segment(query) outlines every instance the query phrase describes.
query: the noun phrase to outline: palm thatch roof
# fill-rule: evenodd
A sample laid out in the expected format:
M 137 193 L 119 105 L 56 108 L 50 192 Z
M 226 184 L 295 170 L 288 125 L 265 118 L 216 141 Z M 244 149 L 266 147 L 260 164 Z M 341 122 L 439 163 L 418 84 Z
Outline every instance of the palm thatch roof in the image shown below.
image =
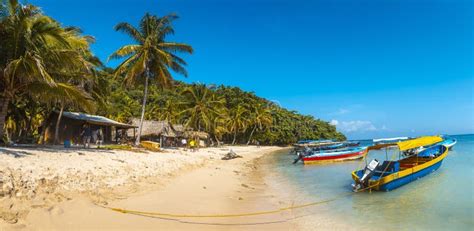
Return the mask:
M 160 136 L 171 137 L 197 138 L 202 139 L 207 139 L 210 137 L 208 133 L 200 131 L 193 131 L 192 128 L 187 127 L 181 124 L 172 124 L 167 121 L 162 121 L 144 120 L 142 130 L 142 136 L 147 137 L 156 137 Z M 141 119 L 134 118 L 132 120 L 132 124 L 138 126 Z M 129 131 L 129 135 L 134 135 L 130 132 L 134 131 Z
M 185 131 L 184 133 L 184 137 L 189 138 L 195 138 L 204 139 L 204 140 L 209 138 L 210 137 L 208 133 L 207 132 L 199 131 Z
M 162 121 L 144 120 L 143 122 L 142 131 L 141 135 L 146 137 L 147 136 L 159 136 L 172 137 L 176 137 L 178 136 L 172 125 L 167 121 Z M 132 120 L 132 124 L 138 126 L 141 119 L 135 118 L 133 119 Z

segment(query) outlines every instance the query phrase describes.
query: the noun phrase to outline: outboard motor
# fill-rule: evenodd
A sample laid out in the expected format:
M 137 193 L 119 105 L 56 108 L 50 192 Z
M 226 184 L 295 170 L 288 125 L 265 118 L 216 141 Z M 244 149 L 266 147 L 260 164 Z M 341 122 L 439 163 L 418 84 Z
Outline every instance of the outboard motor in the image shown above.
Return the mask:
M 299 151 L 296 152 L 297 157 L 293 162 L 293 164 L 295 164 L 299 161 L 304 158 L 305 154 L 303 152 Z
M 374 173 L 375 169 L 379 166 L 379 161 L 376 159 L 374 159 L 365 167 L 363 176 L 359 179 L 359 182 L 352 184 L 353 190 L 355 192 L 359 190 L 363 187 L 367 187 L 368 185 L 368 181 Z

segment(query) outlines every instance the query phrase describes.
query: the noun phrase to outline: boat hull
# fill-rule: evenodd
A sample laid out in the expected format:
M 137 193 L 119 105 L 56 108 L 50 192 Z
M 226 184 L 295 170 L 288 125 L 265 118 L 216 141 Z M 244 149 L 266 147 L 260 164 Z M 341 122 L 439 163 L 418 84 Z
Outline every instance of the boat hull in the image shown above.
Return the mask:
M 305 164 L 313 164 L 324 163 L 340 161 L 352 160 L 361 158 L 367 153 L 367 149 L 362 149 L 364 150 L 358 150 L 353 152 L 349 152 L 340 154 L 330 155 L 314 155 L 306 157 L 303 158 L 304 165 Z
M 404 177 L 400 178 L 397 179 L 385 184 L 379 186 L 378 189 L 380 191 L 390 191 L 407 184 L 411 182 L 421 178 L 437 170 L 441 166 L 442 162 L 442 161 L 439 162 L 431 166 L 419 171 Z

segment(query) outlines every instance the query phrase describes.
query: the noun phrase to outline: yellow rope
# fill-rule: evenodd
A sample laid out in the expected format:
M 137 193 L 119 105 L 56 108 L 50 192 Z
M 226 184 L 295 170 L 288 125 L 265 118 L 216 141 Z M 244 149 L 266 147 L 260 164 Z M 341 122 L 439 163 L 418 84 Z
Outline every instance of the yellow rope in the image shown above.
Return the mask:
M 177 214 L 157 212 L 151 212 L 132 210 L 111 207 L 95 204 L 101 207 L 109 209 L 116 212 L 140 215 L 145 215 L 161 217 L 176 218 L 219 218 L 238 217 L 242 217 L 263 215 L 279 213 L 284 211 L 304 208 L 331 202 L 343 197 L 355 193 L 353 192 L 345 192 L 347 193 L 342 193 L 330 199 L 314 202 L 299 205 L 291 206 L 280 208 L 273 210 L 269 210 L 265 211 L 244 213 L 230 214 L 208 214 L 204 215 L 184 214 Z M 375 185 L 364 188 L 355 192 L 361 192 L 372 188 L 378 186 L 376 183 Z M 382 176 L 388 169 L 388 164 L 382 172 Z M 396 153 L 391 156 L 393 157 Z M 365 156 L 369 153 L 367 152 Z
M 353 192 L 347 192 L 339 195 L 330 199 L 314 202 L 298 205 L 285 207 L 273 210 L 264 211 L 256 212 L 243 213 L 233 214 L 208 214 L 204 215 L 182 214 L 177 214 L 157 212 L 151 212 L 132 210 L 125 209 L 119 208 L 109 207 L 97 204 L 98 206 L 112 210 L 117 212 L 124 213 L 143 215 L 148 215 L 164 217 L 177 218 L 215 218 L 238 217 L 242 217 L 262 215 L 272 214 L 279 213 L 284 211 L 303 208 L 313 206 L 330 202 L 334 201 L 340 198 L 355 193 Z M 375 184 L 374 186 L 370 186 L 365 188 L 356 192 L 361 192 L 376 186 Z

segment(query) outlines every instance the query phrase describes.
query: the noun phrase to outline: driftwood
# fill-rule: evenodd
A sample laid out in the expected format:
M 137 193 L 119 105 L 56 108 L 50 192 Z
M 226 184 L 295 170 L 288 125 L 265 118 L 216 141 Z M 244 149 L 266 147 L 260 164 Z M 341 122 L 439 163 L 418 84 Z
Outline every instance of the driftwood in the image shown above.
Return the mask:
M 242 158 L 242 156 L 238 155 L 232 150 L 230 150 L 230 152 L 224 155 L 225 156 L 220 159 L 225 160 L 229 160 L 237 158 Z

